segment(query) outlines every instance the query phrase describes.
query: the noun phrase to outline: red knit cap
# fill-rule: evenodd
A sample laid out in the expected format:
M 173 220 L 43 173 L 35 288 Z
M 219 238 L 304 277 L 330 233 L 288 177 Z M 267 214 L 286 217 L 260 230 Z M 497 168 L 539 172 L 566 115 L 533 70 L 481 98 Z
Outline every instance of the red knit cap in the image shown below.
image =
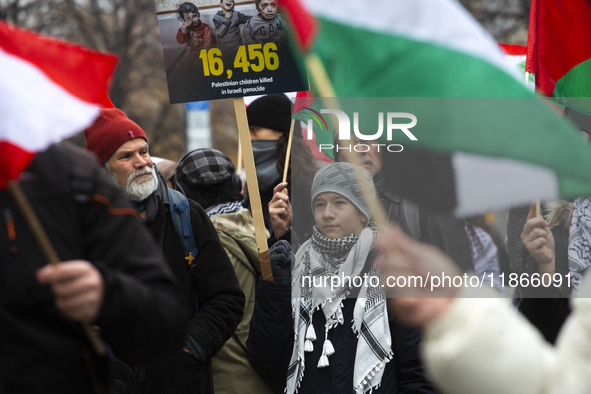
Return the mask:
M 96 154 L 102 166 L 104 165 L 117 149 L 126 142 L 135 138 L 142 138 L 148 141 L 145 132 L 135 123 L 128 118 L 123 111 L 115 108 L 105 108 L 101 110 L 100 115 L 90 127 L 83 131 L 86 139 L 86 149 Z

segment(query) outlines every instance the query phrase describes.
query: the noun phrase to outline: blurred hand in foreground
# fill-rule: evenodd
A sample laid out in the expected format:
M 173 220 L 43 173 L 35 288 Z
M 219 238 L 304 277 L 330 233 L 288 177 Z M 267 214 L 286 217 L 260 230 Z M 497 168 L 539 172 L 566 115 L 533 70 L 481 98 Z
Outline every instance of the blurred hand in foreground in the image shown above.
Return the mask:
M 398 226 L 390 225 L 378 242 L 378 247 L 385 254 L 380 266 L 384 274 L 385 288 L 389 305 L 403 321 L 411 325 L 420 326 L 436 319 L 445 312 L 457 294 L 459 289 L 452 285 L 453 278 L 462 275 L 457 267 L 450 258 L 437 248 L 422 242 L 415 241 L 404 233 Z
M 64 261 L 56 265 L 47 265 L 37 271 L 36 275 L 39 283 L 49 285 L 55 297 L 55 305 L 64 316 L 75 321 L 91 323 L 98 317 L 102 303 L 104 294 L 104 283 L 102 275 L 94 265 L 87 261 L 83 260 Z

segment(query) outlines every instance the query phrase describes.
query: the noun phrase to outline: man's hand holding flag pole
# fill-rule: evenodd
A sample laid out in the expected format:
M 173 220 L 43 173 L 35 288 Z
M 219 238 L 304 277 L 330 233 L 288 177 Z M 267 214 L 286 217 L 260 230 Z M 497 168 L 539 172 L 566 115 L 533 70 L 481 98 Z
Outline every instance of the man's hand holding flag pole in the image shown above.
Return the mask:
M 52 144 L 79 132 L 91 124 L 98 115 L 100 107 L 113 106 L 107 95 L 108 85 L 117 60 L 116 56 L 99 53 L 93 50 L 17 28 L 0 20 L 0 64 L 4 72 L 0 82 L 0 175 L 0 190 L 7 187 L 18 205 L 50 265 L 59 264 L 60 259 L 36 216 L 18 182 L 19 175 L 30 164 L 36 153 L 44 150 Z M 104 355 L 105 349 L 101 340 L 86 321 L 81 321 L 82 328 L 97 354 Z M 35 91 L 34 96 L 25 93 Z

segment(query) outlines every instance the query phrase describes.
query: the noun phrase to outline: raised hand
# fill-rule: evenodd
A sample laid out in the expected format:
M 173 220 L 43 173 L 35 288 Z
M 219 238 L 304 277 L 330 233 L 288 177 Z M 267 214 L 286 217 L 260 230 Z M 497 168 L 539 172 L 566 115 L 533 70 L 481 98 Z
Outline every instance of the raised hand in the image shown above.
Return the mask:
M 541 217 L 536 215 L 535 202 L 532 202 L 525 226 L 521 234 L 521 238 L 530 255 L 534 258 L 538 264 L 538 270 L 542 273 L 551 272 L 555 271 L 555 243 L 553 235 L 551 231 L 548 227 L 548 223 Z
M 271 222 L 274 234 L 276 238 L 281 237 L 290 227 L 292 219 L 292 209 L 288 195 L 283 193 L 283 190 L 287 187 L 288 183 L 284 182 L 277 185 L 273 190 L 274 194 L 268 205 Z
M 193 22 L 193 19 L 189 17 L 186 17 L 182 22 L 181 28 L 181 32 L 184 33 L 186 33 L 189 26 L 191 26 Z

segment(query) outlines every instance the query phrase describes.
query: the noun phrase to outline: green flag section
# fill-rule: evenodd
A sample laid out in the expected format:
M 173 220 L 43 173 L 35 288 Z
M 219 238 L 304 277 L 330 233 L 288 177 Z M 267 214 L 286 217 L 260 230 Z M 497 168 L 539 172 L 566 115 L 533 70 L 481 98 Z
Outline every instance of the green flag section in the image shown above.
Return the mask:
M 441 210 L 464 216 L 501 208 L 514 204 L 527 203 L 536 198 L 547 200 L 591 195 L 591 145 L 567 122 L 555 113 L 540 98 L 338 98 L 338 109 L 319 97 L 314 102 L 315 111 L 334 126 L 335 136 L 333 141 L 317 146 L 318 150 L 338 153 L 343 151 L 356 152 L 361 155 L 371 149 L 377 149 L 381 152 L 383 185 L 392 192 L 434 209 Z M 325 131 L 315 121 L 309 122 L 317 135 Z
M 295 34 L 304 29 L 298 29 L 298 24 L 303 24 L 311 18 L 317 20 L 318 30 L 314 38 L 296 39 L 296 41 L 305 41 L 307 45 L 299 47 L 320 56 L 338 97 L 443 97 L 447 96 L 464 97 L 525 97 L 530 96 L 515 70 L 507 64 L 497 44 L 473 18 L 454 0 L 377 0 L 367 4 L 352 0 L 339 1 L 337 5 L 331 0 L 303 0 L 302 4 L 310 15 L 290 14 Z M 287 12 L 291 12 L 293 0 L 284 0 Z
M 563 106 L 590 114 L 591 107 L 586 106 L 587 102 L 577 98 L 582 97 L 591 97 L 591 2 L 587 0 L 532 0 L 531 7 L 526 71 L 536 74 L 536 85 L 540 92 L 554 97 L 554 101 Z
M 363 154 L 364 150 L 380 148 L 383 158 L 381 177 L 385 179 L 383 184 L 393 192 L 427 206 L 461 215 L 480 213 L 537 198 L 546 199 L 569 198 L 591 194 L 591 147 L 569 124 L 558 116 L 544 101 L 527 90 L 523 80 L 505 60 L 497 44 L 457 2 L 450 0 L 375 0 L 371 5 L 356 1 L 303 0 L 304 12 L 289 14 L 296 34 L 300 21 L 313 18 L 317 27 L 315 35 L 297 39 L 304 56 L 317 55 L 321 60 L 338 97 L 338 105 L 332 106 L 318 99 L 310 107 L 336 126 L 325 128 L 336 133 L 336 138 L 320 135 L 325 132 L 311 116 L 306 122 L 313 128 L 318 140 L 332 141 L 332 147 L 319 144 L 318 149 L 351 150 Z M 290 11 L 295 0 L 287 0 L 286 10 Z

